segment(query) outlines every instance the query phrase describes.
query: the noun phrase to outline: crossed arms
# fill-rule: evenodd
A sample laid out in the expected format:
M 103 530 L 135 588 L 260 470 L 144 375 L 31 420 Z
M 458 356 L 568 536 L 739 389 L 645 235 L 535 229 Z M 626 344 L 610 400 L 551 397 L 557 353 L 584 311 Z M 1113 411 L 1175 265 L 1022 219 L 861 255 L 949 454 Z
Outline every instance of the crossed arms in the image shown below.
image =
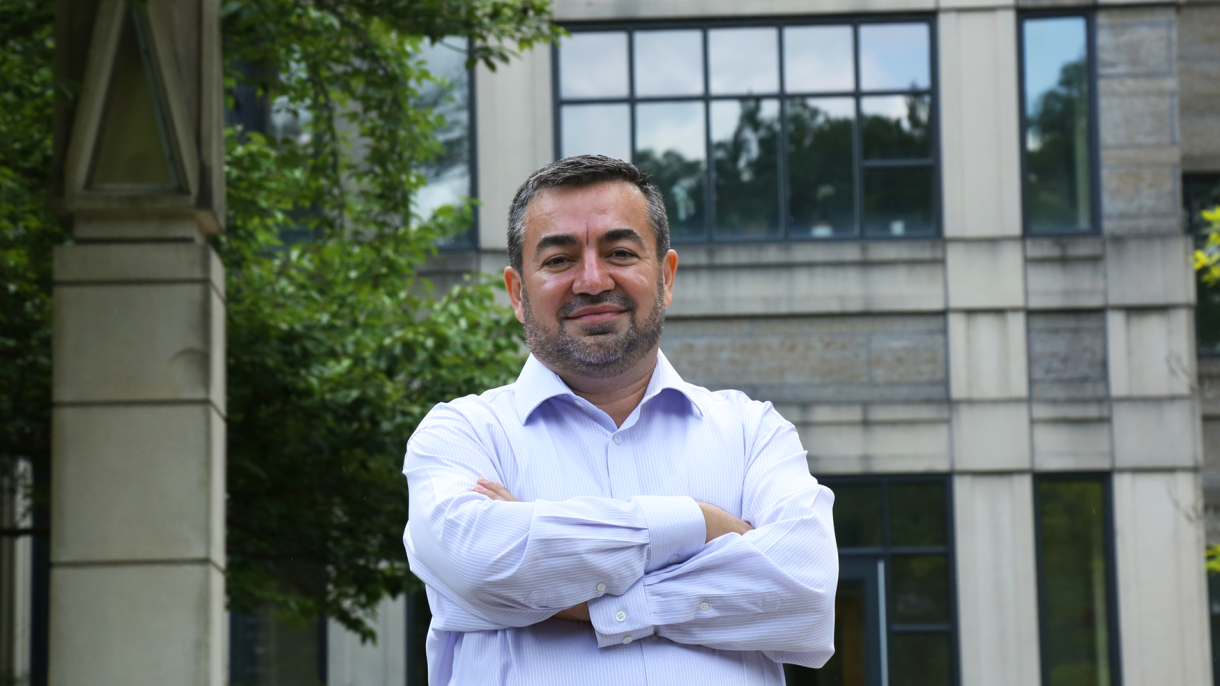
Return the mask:
M 583 496 L 562 501 L 520 502 L 471 490 L 480 478 L 498 476 L 493 453 L 467 420 L 450 406 L 438 406 L 410 440 L 404 471 L 410 483 L 410 523 L 404 537 L 412 570 L 430 587 L 435 630 L 465 632 L 528 626 L 554 617 L 583 618 L 584 603 L 601 648 L 656 634 L 677 642 L 727 650 L 759 650 L 775 661 L 820 666 L 832 655 L 833 605 L 838 569 L 831 519 L 832 494 L 810 477 L 795 429 L 766 405 L 756 423 L 742 490 L 742 518 L 755 528 L 718 535 L 699 503 L 686 496 L 640 496 L 626 500 Z

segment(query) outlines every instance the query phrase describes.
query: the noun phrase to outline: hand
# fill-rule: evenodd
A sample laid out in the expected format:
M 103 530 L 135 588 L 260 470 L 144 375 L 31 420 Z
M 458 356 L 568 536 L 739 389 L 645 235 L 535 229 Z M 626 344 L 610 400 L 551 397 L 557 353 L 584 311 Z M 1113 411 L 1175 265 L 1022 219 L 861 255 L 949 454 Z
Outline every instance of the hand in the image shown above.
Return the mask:
M 754 528 L 744 521 L 713 505 L 697 501 L 705 519 L 706 535 L 705 543 L 728 533 L 746 534 Z
M 551 617 L 573 621 L 592 622 L 587 601 L 561 611 Z
M 505 487 L 501 484 L 497 482 L 493 482 L 479 477 L 472 491 L 485 495 L 494 500 L 509 502 L 518 502 L 517 498 Z

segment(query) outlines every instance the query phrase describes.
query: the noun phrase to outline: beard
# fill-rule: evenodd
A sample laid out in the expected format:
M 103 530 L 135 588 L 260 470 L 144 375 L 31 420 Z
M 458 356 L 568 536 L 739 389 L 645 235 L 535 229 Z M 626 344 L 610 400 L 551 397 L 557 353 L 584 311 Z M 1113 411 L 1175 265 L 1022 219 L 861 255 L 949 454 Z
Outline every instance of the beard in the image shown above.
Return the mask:
M 551 329 L 537 321 L 533 314 L 527 291 L 522 289 L 523 323 L 528 347 L 533 355 L 557 371 L 587 378 L 605 379 L 616 376 L 631 368 L 658 345 L 663 329 L 665 316 L 663 279 L 658 273 L 658 286 L 651 310 L 639 319 L 638 303 L 618 291 L 608 291 L 597 295 L 577 294 L 557 311 L 557 328 Z M 583 330 L 581 336 L 572 336 L 563 324 L 566 317 L 582 308 L 608 304 L 623 308 L 628 317 L 628 326 L 622 331 L 615 331 L 617 323 L 612 321 L 586 325 L 572 323 Z

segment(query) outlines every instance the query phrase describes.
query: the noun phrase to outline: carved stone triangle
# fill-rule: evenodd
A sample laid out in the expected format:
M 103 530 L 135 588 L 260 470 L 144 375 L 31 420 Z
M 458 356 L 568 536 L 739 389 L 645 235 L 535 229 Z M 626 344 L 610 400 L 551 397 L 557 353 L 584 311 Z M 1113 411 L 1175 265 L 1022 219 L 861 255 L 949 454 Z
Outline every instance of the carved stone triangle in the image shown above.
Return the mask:
M 147 27 L 137 8 L 130 7 L 124 12 L 110 80 L 105 96 L 103 113 L 95 144 L 86 189 L 94 190 L 180 189 L 183 184 L 173 152 L 174 148 L 164 91 L 150 51 L 151 47 Z

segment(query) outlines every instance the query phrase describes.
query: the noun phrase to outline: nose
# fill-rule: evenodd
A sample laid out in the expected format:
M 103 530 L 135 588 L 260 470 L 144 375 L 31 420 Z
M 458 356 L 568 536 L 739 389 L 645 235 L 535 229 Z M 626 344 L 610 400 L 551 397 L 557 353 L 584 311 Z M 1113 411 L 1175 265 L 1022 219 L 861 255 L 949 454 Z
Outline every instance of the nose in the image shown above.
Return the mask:
M 596 249 L 592 248 L 584 250 L 572 288 L 573 292 L 594 295 L 613 289 L 615 285 L 607 267 L 602 261 Z

